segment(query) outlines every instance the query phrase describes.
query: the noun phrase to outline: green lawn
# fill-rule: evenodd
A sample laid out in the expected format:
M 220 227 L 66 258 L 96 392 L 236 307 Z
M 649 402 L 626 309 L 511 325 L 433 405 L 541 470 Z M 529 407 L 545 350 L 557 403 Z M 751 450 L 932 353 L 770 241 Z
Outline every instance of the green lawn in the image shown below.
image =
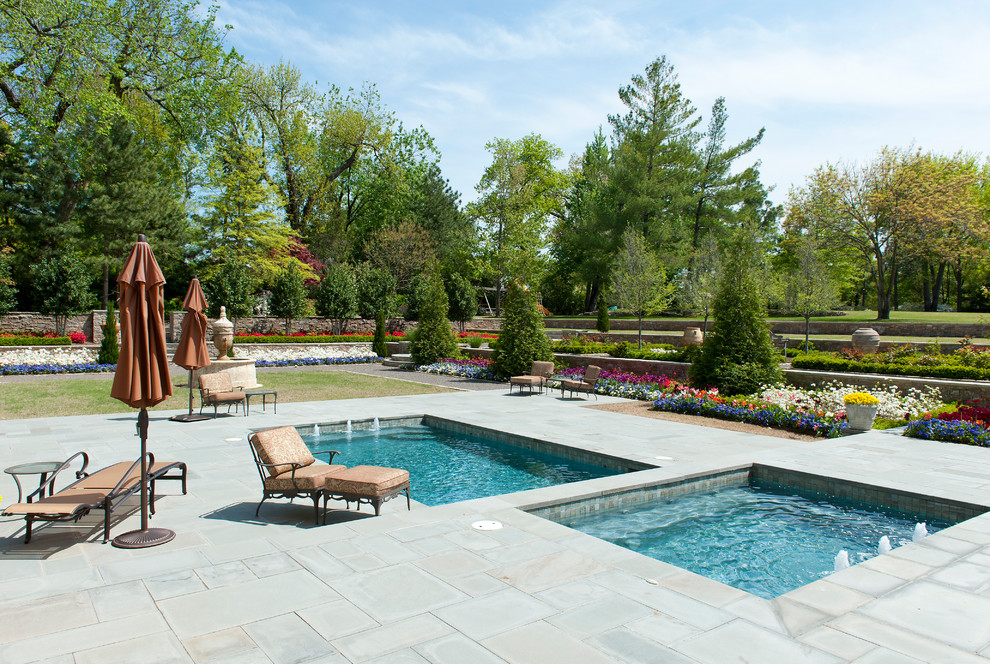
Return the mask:
M 113 376 L 109 374 L 104 378 L 55 378 L 32 381 L 12 381 L 0 380 L 0 419 L 15 419 L 41 417 L 132 412 L 131 408 L 109 396 Z M 298 369 L 300 370 L 258 371 L 258 379 L 267 388 L 277 390 L 279 403 L 438 393 L 452 391 L 446 388 L 341 371 Z M 187 408 L 188 394 L 184 379 L 175 380 L 175 395 L 151 410 L 170 410 Z M 198 392 L 194 397 L 194 407 L 198 413 L 199 403 Z

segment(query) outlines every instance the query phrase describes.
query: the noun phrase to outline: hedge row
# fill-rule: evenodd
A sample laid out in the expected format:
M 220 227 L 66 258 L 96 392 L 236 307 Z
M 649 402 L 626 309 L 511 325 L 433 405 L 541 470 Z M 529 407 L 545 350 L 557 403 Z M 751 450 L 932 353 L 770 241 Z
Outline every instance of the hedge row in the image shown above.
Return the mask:
M 959 365 L 946 364 L 929 366 L 908 365 L 849 360 L 827 355 L 811 354 L 794 358 L 791 364 L 793 368 L 837 372 L 864 373 L 955 379 L 982 380 L 990 379 L 990 369 Z
M 0 346 L 32 346 L 65 345 L 72 345 L 69 336 L 55 337 L 15 336 L 0 336 Z

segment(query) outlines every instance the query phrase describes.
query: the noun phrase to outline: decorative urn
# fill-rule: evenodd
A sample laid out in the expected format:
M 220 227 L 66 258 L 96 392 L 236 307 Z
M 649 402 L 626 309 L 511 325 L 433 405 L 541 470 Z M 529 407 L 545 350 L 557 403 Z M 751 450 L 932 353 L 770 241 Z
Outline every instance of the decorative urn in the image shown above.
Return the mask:
M 213 342 L 218 352 L 217 360 L 222 361 L 228 359 L 227 354 L 233 345 L 233 324 L 227 319 L 225 307 L 221 306 L 220 313 L 220 318 L 213 323 Z
M 846 417 L 849 428 L 858 431 L 866 431 L 872 429 L 879 407 L 879 399 L 869 393 L 859 392 L 845 395 L 843 399 L 846 410 Z
M 854 348 L 864 353 L 871 354 L 875 353 L 879 349 L 880 339 L 879 333 L 874 328 L 859 328 L 852 333 L 851 340 Z
M 696 327 L 685 327 L 683 335 L 683 346 L 700 346 L 703 342 L 703 334 L 700 328 Z

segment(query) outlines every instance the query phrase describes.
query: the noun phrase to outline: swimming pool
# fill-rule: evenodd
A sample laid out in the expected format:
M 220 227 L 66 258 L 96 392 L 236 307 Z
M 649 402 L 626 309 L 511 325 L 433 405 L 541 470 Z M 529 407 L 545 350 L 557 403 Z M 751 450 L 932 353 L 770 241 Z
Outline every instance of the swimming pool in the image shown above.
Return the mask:
M 917 523 L 926 520 L 928 533 L 950 526 L 952 522 L 841 498 L 775 482 L 751 478 L 742 485 L 698 493 L 683 494 L 669 500 L 657 500 L 553 519 L 577 530 L 765 598 L 770 599 L 831 574 L 835 569 L 835 556 L 845 550 L 852 565 L 877 555 L 881 537 L 887 537 L 893 548 L 910 543 Z
M 329 449 L 341 452 L 333 461 L 349 466 L 372 465 L 407 469 L 410 473 L 412 499 L 430 506 L 504 494 L 613 475 L 624 471 L 617 468 L 594 463 L 570 458 L 540 449 L 531 449 L 466 431 L 463 425 L 456 428 L 432 425 L 421 419 L 382 420 L 377 430 L 371 422 L 353 422 L 349 433 L 341 424 L 299 427 L 302 437 L 317 458 L 327 460 Z M 564 453 L 567 448 L 557 447 Z

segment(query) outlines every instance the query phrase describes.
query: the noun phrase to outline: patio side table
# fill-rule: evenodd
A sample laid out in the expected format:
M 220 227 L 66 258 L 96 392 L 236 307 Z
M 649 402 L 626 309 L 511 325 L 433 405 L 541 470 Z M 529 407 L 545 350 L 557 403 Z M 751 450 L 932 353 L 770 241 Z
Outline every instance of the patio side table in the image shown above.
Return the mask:
M 268 389 L 249 389 L 245 391 L 245 401 L 246 415 L 249 415 L 250 411 L 250 401 L 252 396 L 262 396 L 263 410 L 264 412 L 266 409 L 267 396 L 271 395 L 273 398 L 273 410 L 277 415 L 277 391 Z
M 44 486 L 48 478 L 48 475 L 58 469 L 62 464 L 62 462 L 34 462 L 32 463 L 21 464 L 5 468 L 4 472 L 12 476 L 18 489 L 18 502 L 22 502 L 23 496 L 23 489 L 18 476 L 21 475 L 40 474 L 39 488 L 43 488 L 38 498 L 45 498 Z M 28 502 L 31 502 L 30 497 L 30 492 L 28 496 Z

